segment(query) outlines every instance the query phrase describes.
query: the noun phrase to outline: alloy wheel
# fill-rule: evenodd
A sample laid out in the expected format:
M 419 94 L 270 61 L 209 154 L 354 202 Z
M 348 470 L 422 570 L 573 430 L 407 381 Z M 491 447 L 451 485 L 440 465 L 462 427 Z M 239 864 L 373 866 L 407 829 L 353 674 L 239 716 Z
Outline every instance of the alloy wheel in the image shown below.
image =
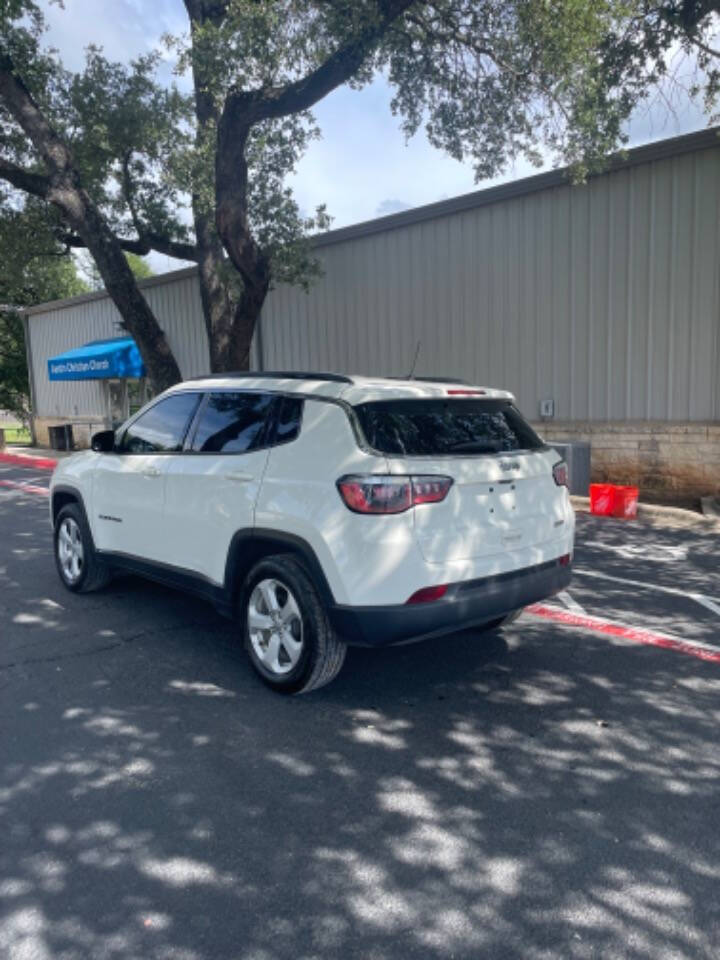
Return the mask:
M 303 650 L 303 623 L 299 606 L 291 590 L 278 579 L 267 578 L 258 582 L 252 591 L 248 602 L 247 619 L 250 641 L 255 655 L 264 668 L 272 674 L 280 676 L 287 674 L 297 665 Z
M 81 531 L 76 521 L 71 517 L 66 517 L 62 522 L 58 531 L 57 546 L 58 558 L 63 575 L 68 583 L 73 584 L 79 580 L 83 572 L 84 558 L 84 551 Z

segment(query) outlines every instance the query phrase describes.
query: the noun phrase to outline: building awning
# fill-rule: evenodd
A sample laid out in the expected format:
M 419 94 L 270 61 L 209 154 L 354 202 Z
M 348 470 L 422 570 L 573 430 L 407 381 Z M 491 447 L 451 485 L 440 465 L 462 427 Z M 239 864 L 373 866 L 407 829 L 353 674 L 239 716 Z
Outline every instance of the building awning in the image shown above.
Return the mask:
M 48 359 L 48 374 L 50 380 L 82 380 L 114 378 L 140 378 L 145 376 L 145 368 L 137 345 L 130 336 L 110 339 L 93 341 L 80 347 Z

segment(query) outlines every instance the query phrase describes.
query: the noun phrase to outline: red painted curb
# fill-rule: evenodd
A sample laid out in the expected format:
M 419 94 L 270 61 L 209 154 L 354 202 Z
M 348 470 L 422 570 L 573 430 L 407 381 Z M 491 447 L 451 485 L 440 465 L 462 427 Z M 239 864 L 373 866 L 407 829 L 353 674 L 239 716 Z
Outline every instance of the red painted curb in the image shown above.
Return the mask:
M 593 631 L 638 643 L 655 646 L 696 657 L 705 661 L 720 663 L 720 649 L 696 642 L 688 641 L 675 637 L 597 617 L 579 614 L 542 604 L 535 604 L 526 608 L 527 613 L 563 624 Z
M 54 470 L 58 463 L 56 459 L 45 457 L 22 454 L 17 454 L 4 452 L 0 452 L 0 463 L 4 463 L 44 470 Z

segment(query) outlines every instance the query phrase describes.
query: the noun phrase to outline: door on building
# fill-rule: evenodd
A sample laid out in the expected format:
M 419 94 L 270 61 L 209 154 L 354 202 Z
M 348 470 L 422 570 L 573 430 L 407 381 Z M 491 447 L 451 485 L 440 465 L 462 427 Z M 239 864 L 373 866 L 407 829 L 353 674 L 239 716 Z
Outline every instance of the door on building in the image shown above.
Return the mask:
M 187 444 L 188 452 L 182 457 L 172 457 L 167 466 L 165 507 L 166 529 L 166 563 L 174 556 L 184 556 L 186 564 L 199 574 L 217 584 L 224 583 L 225 561 L 234 532 L 254 526 L 255 503 L 268 459 L 267 437 L 275 399 L 271 395 L 257 392 L 219 391 L 207 396 L 197 416 Z
M 105 382 L 106 390 L 107 414 L 111 425 L 116 428 L 128 418 L 125 381 L 121 379 L 110 379 Z
M 109 379 L 105 381 L 106 387 L 106 394 L 107 416 L 112 427 L 116 429 L 137 412 L 152 398 L 149 382 L 145 377 L 136 379 Z
M 103 454 L 98 457 L 93 483 L 93 529 L 96 545 L 100 549 L 157 561 L 166 559 L 164 511 L 166 473 L 174 461 L 181 459 L 181 453 L 188 430 L 202 395 L 195 392 L 183 392 L 161 399 L 116 436 L 116 452 Z

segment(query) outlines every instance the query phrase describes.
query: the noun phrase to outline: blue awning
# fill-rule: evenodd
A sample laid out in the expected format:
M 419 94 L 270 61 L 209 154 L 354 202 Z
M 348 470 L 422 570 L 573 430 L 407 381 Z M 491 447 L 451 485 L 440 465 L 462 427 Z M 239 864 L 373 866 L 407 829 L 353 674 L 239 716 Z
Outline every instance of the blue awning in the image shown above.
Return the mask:
M 82 380 L 116 378 L 140 378 L 145 376 L 145 368 L 137 345 L 130 336 L 111 339 L 93 341 L 83 346 L 48 359 L 48 372 L 50 380 Z

